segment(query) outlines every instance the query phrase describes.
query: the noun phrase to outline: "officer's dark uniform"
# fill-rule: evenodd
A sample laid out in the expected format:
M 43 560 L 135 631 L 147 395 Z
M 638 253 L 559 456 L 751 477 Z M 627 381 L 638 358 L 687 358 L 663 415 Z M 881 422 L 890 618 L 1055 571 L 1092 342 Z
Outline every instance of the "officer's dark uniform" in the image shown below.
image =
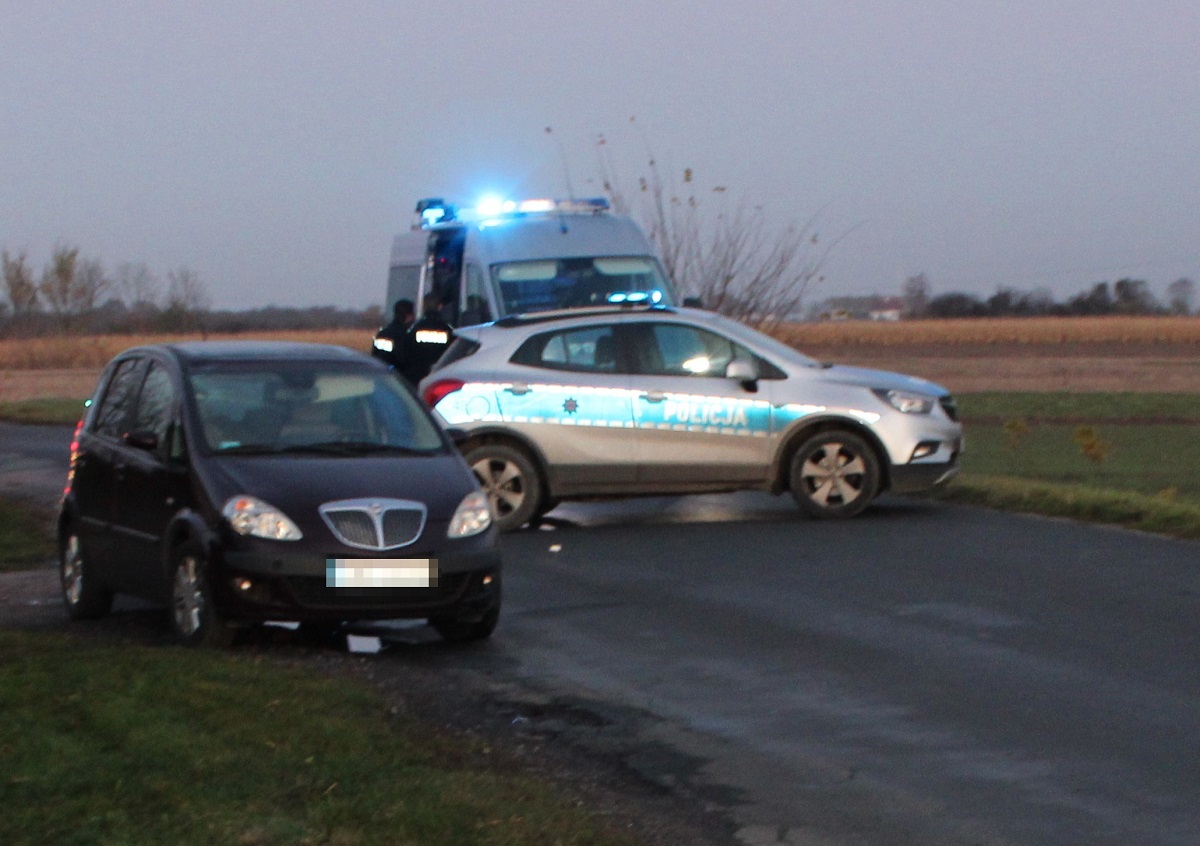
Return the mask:
M 422 317 L 411 326 L 405 336 L 400 359 L 396 366 L 403 376 L 414 386 L 429 373 L 432 367 L 442 355 L 453 339 L 453 328 L 440 314 L 436 307 L 427 307 Z
M 403 353 L 404 339 L 413 317 L 413 303 L 409 300 L 398 300 L 394 307 L 393 320 L 378 331 L 374 338 L 372 354 L 387 364 L 400 370 Z

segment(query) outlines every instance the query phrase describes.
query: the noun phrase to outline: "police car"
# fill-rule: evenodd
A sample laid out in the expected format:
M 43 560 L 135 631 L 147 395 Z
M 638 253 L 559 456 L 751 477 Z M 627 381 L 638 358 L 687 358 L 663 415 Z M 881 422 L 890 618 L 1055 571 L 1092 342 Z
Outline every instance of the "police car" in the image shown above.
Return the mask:
M 860 513 L 881 491 L 908 492 L 934 487 L 956 476 L 963 439 L 955 402 L 944 388 L 918 378 L 876 370 L 822 364 L 771 338 L 734 321 L 703 310 L 628 303 L 510 316 L 489 324 L 459 329 L 455 341 L 420 387 L 423 398 L 450 425 L 469 433 L 461 448 L 488 496 L 498 527 L 510 531 L 540 516 L 565 498 L 688 493 L 759 489 L 792 494 L 802 511 L 817 517 L 849 517 Z

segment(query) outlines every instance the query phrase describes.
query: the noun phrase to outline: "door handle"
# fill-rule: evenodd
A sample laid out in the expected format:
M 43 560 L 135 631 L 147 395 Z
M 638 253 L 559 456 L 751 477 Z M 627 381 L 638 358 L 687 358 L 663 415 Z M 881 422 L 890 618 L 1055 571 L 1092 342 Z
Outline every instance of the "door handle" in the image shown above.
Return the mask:
M 529 393 L 531 389 L 527 384 L 513 384 L 506 388 L 505 391 L 514 395 L 523 395 Z
M 652 391 L 641 395 L 641 399 L 653 403 L 659 403 L 665 400 L 666 396 L 663 392 L 657 391 Z

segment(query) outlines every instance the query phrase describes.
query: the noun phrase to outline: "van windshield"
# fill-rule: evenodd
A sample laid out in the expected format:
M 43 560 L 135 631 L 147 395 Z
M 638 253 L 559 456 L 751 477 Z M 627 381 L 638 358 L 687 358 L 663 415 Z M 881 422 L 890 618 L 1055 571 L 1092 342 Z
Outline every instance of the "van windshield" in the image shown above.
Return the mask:
M 544 259 L 494 264 L 491 268 L 492 281 L 505 314 L 514 314 L 633 301 L 644 301 L 667 305 L 673 304 L 670 285 L 655 258 L 641 256 L 623 257 L 595 257 Z

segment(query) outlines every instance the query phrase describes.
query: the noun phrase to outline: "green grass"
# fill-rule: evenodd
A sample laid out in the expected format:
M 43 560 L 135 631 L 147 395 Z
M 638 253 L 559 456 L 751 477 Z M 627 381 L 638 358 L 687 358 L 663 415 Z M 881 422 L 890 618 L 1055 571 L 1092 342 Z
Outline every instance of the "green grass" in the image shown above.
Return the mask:
M 965 473 L 949 485 L 935 492 L 933 496 L 940 500 L 973 504 L 1003 510 L 1063 517 L 1089 522 L 1115 525 L 1187 539 L 1200 539 L 1200 502 L 1166 496 L 1151 496 L 1119 490 L 1042 482 L 1022 478 Z
M 27 569 L 41 565 L 56 555 L 54 536 L 46 516 L 40 512 L 22 503 L 0 500 L 0 572 Z
M 54 398 L 47 398 L 0 403 L 0 420 L 12 422 L 35 424 L 55 424 L 72 425 L 78 422 L 83 413 L 85 399 Z
M 279 667 L 254 656 L 113 644 L 69 635 L 0 631 L 0 800 L 0 842 L 7 844 L 254 844 L 614 844 L 631 842 L 544 784 L 500 762 L 482 746 L 391 716 L 384 701 L 364 686 Z
M 984 393 L 958 396 L 967 438 L 962 475 L 938 496 L 1001 508 L 1130 526 L 1183 537 L 1200 536 L 1200 396 L 1168 394 L 1090 394 Z
M 969 425 L 974 421 L 1023 417 L 1029 420 L 1100 423 L 1105 422 L 1143 422 L 1157 420 L 1186 420 L 1200 423 L 1200 395 L 1184 394 L 1126 393 L 1064 393 L 1008 392 L 983 392 L 956 395 L 964 421 Z

